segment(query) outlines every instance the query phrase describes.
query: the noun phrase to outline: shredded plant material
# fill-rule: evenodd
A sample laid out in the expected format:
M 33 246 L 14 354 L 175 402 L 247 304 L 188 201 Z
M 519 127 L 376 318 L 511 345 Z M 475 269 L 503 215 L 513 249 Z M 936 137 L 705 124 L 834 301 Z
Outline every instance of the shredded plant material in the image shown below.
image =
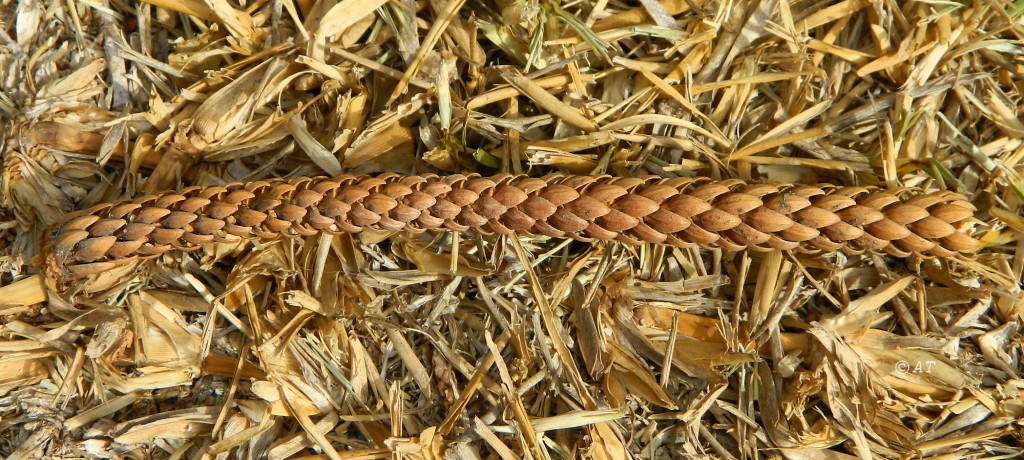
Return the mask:
M 7 458 L 670 459 L 1016 458 L 1024 453 L 1024 212 L 1024 6 L 1019 2 L 715 2 L 704 0 L 595 1 L 221 0 L 17 0 L 0 6 L 0 155 L 0 453 Z

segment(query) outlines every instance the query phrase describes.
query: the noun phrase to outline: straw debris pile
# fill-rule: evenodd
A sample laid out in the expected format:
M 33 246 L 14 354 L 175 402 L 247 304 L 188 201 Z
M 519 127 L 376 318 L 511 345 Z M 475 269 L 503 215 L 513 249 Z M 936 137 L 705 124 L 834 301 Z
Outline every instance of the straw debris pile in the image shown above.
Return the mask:
M 692 0 L 567 2 L 431 0 L 142 0 L 19 0 L 0 6 L 0 154 L 0 453 L 10 458 L 628 459 L 633 458 L 1012 458 L 1024 443 L 1024 238 L 1024 180 L 1024 9 L 1019 2 L 719 2 Z M 595 201 L 574 217 L 620 210 L 596 198 L 608 184 L 645 184 L 656 175 L 687 197 L 696 186 L 721 187 L 711 206 L 679 199 L 672 218 L 652 227 L 627 214 L 598 227 L 526 204 L 530 190 L 550 190 L 552 207 L 571 194 Z M 854 197 L 879 189 L 886 207 L 908 194 L 931 193 L 900 212 L 837 211 L 813 229 L 777 212 L 777 203 L 812 203 L 815 191 Z M 365 188 L 367 200 L 390 200 L 386 210 L 353 219 L 328 223 L 312 212 L 355 176 L 388 174 Z M 441 183 L 452 214 L 389 214 L 417 187 Z M 487 208 L 507 220 L 456 218 L 484 196 L 502 206 Z M 737 210 L 713 222 L 702 213 Z M 876 223 L 882 233 L 856 230 Z

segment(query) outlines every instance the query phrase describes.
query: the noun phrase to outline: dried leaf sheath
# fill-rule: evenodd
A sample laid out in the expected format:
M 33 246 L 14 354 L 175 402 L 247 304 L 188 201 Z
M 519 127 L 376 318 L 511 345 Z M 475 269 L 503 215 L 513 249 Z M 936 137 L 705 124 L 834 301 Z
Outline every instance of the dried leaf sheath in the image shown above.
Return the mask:
M 141 257 L 150 257 L 174 250 L 192 250 L 211 242 L 241 238 L 262 240 L 342 232 L 446 229 L 461 231 L 535 234 L 583 240 L 615 240 L 631 244 L 644 242 L 736 250 L 796 249 L 851 252 L 875 251 L 903 257 L 913 254 L 945 257 L 976 250 L 979 243 L 961 231 L 976 209 L 961 196 L 945 190 L 927 193 L 910 189 L 890 190 L 856 187 L 751 184 L 738 180 L 714 181 L 704 178 L 622 178 L 603 176 L 550 175 L 543 178 L 507 175 L 490 177 L 451 175 L 446 177 L 385 175 L 275 180 L 193 188 L 99 206 L 69 216 L 51 232 L 44 249 L 47 274 L 61 285 Z

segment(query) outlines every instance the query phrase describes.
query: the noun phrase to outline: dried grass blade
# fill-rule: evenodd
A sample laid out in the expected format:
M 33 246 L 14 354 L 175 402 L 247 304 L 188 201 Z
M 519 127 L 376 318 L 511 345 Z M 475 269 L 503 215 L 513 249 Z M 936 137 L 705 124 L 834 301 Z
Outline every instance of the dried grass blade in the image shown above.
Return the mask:
M 146 3 L 172 11 L 175 11 L 206 20 L 215 22 L 221 19 L 208 4 L 200 0 L 140 0 Z
M 513 98 L 522 93 L 514 86 L 498 88 L 470 99 L 466 106 L 467 109 L 474 110 L 492 103 Z M 558 88 L 559 90 L 548 94 L 555 94 L 565 89 L 561 88 L 573 82 L 573 77 L 567 74 L 560 74 L 551 76 L 543 77 L 530 81 L 541 88 L 546 89 Z M 593 83 L 595 79 L 594 75 L 584 74 L 581 83 Z
M 638 125 L 655 124 L 661 124 L 679 127 L 694 131 L 699 134 L 705 136 L 720 145 L 731 145 L 731 142 L 726 138 L 715 134 L 689 121 L 667 115 L 655 114 L 642 114 L 627 117 L 605 124 L 601 129 L 604 131 L 613 131 L 633 127 Z
M 7 308 L 28 306 L 44 302 L 48 299 L 47 292 L 45 288 L 43 278 L 41 274 L 37 274 L 32 276 L 24 278 L 8 285 L 0 287 L 0 312 Z
M 410 81 L 416 74 L 429 53 L 431 52 L 439 40 L 455 14 L 467 0 L 448 0 L 444 8 L 434 20 L 416 55 L 406 70 L 403 76 L 394 89 L 389 98 L 389 105 L 398 99 L 399 96 L 404 93 Z
M 247 55 L 253 45 L 252 38 L 254 38 L 254 22 L 252 17 L 246 13 L 235 9 L 225 0 L 203 0 L 211 9 L 214 15 L 218 18 L 219 22 L 225 25 L 228 29 L 240 42 Z
M 313 34 L 320 39 L 326 39 L 343 31 L 349 27 L 375 12 L 376 10 L 387 2 L 386 0 L 343 0 L 330 8 L 319 21 L 319 24 Z
M 557 355 L 563 367 L 560 371 L 568 376 L 570 383 L 574 386 L 586 408 L 593 409 L 597 406 L 579 372 L 579 368 L 575 363 L 570 350 L 562 339 L 563 335 L 562 325 L 556 319 L 550 303 L 542 288 L 542 284 L 531 264 L 521 243 L 515 238 L 511 238 L 511 242 L 515 253 L 523 267 L 530 285 L 530 291 L 540 310 L 542 320 L 549 333 L 549 337 L 553 344 Z
M 523 95 L 533 100 L 536 104 L 556 117 L 588 133 L 599 130 L 598 125 L 578 110 L 564 103 L 532 80 L 515 70 L 508 70 L 502 73 L 502 77 L 514 87 Z
M 339 176 L 342 172 L 342 168 L 341 164 L 336 157 L 315 139 L 308 131 L 299 115 L 296 114 L 289 117 L 287 125 L 289 131 L 292 135 L 296 142 L 315 164 L 332 176 Z
M 814 28 L 848 17 L 872 4 L 870 0 L 848 0 L 822 9 L 802 19 L 794 21 L 798 27 L 797 32 L 804 33 Z

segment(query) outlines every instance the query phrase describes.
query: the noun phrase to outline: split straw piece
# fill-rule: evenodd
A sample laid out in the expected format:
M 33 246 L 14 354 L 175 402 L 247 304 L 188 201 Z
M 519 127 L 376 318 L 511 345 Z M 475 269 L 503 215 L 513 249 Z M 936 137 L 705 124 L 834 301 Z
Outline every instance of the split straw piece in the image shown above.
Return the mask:
M 657 243 L 683 247 L 765 250 L 841 251 L 846 253 L 881 252 L 903 258 L 911 255 L 948 257 L 977 250 L 979 243 L 964 232 L 976 209 L 960 195 L 949 191 L 924 192 L 916 189 L 758 184 L 735 180 L 714 181 L 706 178 L 628 178 L 555 174 L 539 178 L 512 175 L 482 176 L 408 176 L 389 174 L 378 176 L 307 177 L 191 188 L 102 205 L 72 214 L 53 229 L 42 245 L 46 275 L 60 287 L 131 261 L 176 250 L 195 250 L 208 243 L 244 239 L 270 240 L 330 233 L 356 233 L 366 229 L 378 231 L 420 231 L 431 229 L 507 234 L 516 233 L 572 238 L 580 241 L 613 240 L 630 244 Z

